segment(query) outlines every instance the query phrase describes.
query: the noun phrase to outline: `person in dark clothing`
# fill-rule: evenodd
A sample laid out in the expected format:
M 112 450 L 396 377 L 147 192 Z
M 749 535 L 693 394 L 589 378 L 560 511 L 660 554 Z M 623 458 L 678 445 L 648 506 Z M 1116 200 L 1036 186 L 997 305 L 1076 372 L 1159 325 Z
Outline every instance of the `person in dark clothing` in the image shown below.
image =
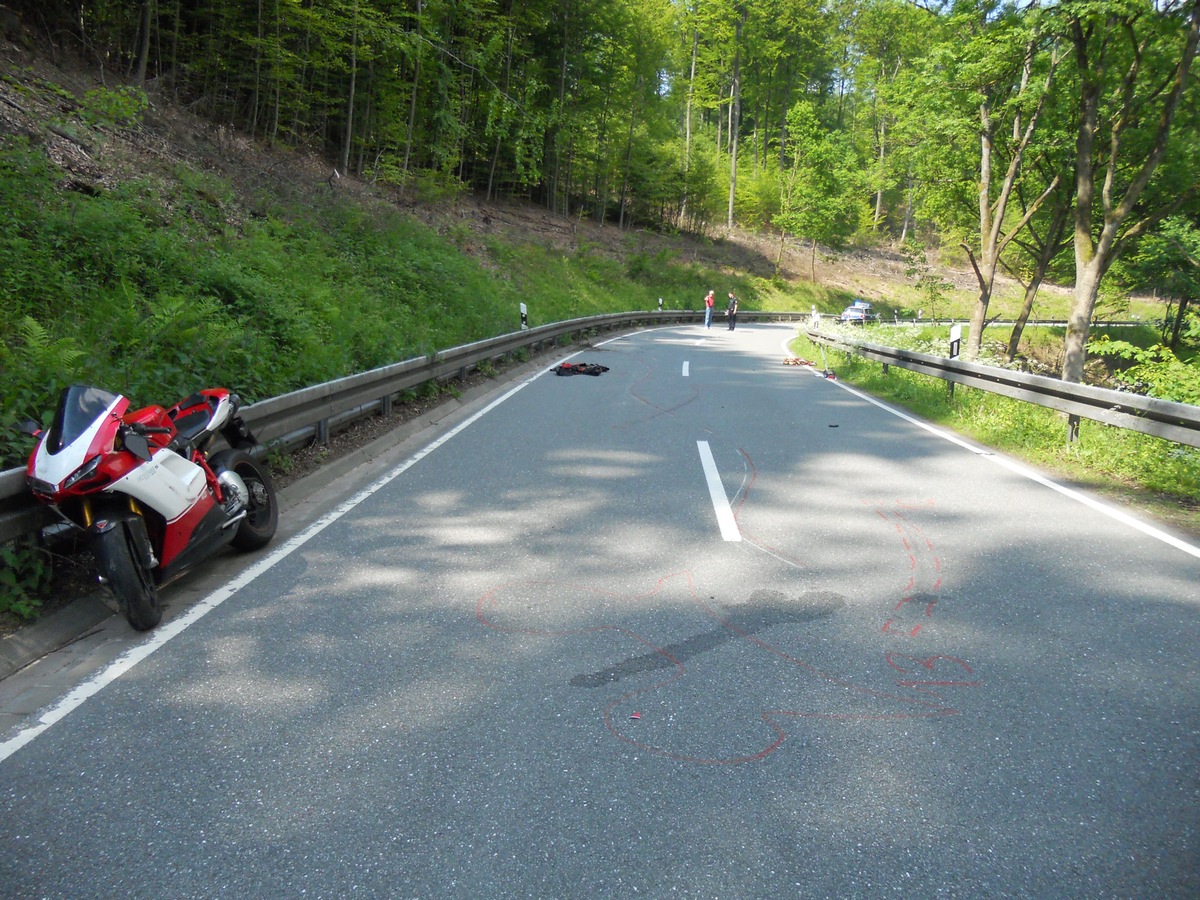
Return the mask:
M 729 298 L 726 312 L 728 320 L 728 328 L 730 331 L 735 330 L 738 307 L 738 300 L 734 294 L 730 291 Z

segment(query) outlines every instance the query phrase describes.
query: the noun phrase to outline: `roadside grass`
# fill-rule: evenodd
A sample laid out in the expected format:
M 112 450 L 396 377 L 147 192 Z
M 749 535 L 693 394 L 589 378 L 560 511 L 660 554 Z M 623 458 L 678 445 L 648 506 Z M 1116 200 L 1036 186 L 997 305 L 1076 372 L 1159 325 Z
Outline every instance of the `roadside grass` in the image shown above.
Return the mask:
M 824 358 L 837 377 L 883 400 L 902 407 L 935 424 L 945 426 L 976 441 L 1048 471 L 1060 479 L 1089 488 L 1124 505 L 1134 506 L 1180 530 L 1200 537 L 1200 450 L 1155 437 L 1083 420 L 1078 441 L 1068 444 L 1065 414 L 958 384 L 951 396 L 944 381 L 892 366 L 886 374 L 878 363 L 825 347 Z M 790 345 L 795 356 L 821 361 L 823 349 L 801 334 Z M 872 342 L 889 343 L 878 332 Z

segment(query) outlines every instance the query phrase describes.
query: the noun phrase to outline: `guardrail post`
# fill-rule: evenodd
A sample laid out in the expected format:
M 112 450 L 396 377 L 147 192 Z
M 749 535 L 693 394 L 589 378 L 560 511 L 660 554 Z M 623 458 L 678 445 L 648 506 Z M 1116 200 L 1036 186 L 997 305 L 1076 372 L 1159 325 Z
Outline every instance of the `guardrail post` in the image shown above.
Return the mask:
M 315 427 L 315 437 L 318 443 L 324 445 L 328 445 L 330 440 L 329 427 L 329 420 L 326 418 L 318 421 Z
M 1080 416 L 1076 414 L 1069 414 L 1067 421 L 1067 444 L 1075 443 L 1079 437 L 1080 421 Z
M 380 399 L 380 412 L 382 416 L 387 417 L 393 412 L 393 397 L 390 393 Z

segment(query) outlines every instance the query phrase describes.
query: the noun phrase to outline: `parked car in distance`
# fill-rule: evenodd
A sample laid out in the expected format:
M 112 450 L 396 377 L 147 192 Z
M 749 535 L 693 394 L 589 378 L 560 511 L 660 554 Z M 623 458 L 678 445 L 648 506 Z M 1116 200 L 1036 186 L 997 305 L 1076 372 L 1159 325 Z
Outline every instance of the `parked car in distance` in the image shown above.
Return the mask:
M 864 301 L 855 301 L 854 304 L 844 309 L 839 317 L 839 321 L 844 324 L 856 324 L 863 325 L 876 322 L 880 319 L 878 314 L 874 312 L 871 304 Z

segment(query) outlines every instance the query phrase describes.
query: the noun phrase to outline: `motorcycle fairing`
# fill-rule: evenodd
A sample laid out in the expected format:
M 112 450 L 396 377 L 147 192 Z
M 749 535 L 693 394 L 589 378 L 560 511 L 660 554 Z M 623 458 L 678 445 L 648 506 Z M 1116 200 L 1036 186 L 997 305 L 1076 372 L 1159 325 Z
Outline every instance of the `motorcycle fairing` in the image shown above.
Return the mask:
M 123 397 L 94 388 L 73 386 L 63 393 L 51 428 L 30 459 L 27 468 L 27 475 L 60 489 L 64 481 L 88 461 L 100 455 L 112 446 L 121 417 L 129 402 Z
M 232 533 L 226 530 L 229 518 L 208 488 L 208 476 L 202 467 L 169 450 L 155 449 L 150 462 L 144 463 L 107 487 L 106 492 L 131 496 L 144 506 L 155 511 L 163 520 L 160 564 L 165 578 L 167 568 L 187 565 L 189 561 L 207 555 L 215 545 L 228 541 Z
M 106 487 L 105 491 L 127 494 L 159 513 L 169 525 L 181 517 L 206 493 L 207 480 L 205 471 L 197 464 L 171 451 L 157 448 L 152 451 L 152 459 L 136 467 Z
M 160 582 L 165 582 L 192 565 L 205 559 L 216 549 L 228 543 L 234 535 L 235 527 L 220 505 L 212 501 L 211 495 L 191 510 L 182 518 L 167 526 L 162 545 L 162 558 L 158 576 Z
M 51 454 L 58 454 L 64 447 L 74 444 L 81 435 L 92 428 L 93 424 L 124 398 L 103 389 L 77 384 L 68 387 L 61 395 L 52 424 L 46 436 L 45 442 Z

